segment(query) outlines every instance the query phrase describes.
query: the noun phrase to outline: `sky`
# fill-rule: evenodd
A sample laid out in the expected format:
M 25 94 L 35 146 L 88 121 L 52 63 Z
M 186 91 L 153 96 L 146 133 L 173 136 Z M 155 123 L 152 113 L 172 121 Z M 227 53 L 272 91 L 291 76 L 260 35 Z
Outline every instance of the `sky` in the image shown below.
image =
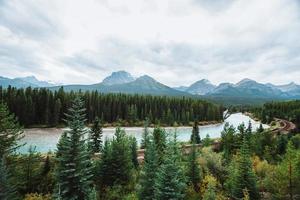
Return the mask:
M 235 83 L 244 78 L 249 78 L 264 83 L 270 82 L 276 84 L 288 83 L 292 81 L 300 84 L 300 0 L 294 0 L 183 0 L 73 0 L 0 0 L 0 75 L 10 78 L 33 75 L 42 80 L 50 80 L 57 83 L 70 84 L 88 84 L 101 82 L 103 78 L 109 75 L 114 71 L 125 70 L 136 77 L 146 74 L 169 86 L 189 85 L 194 82 L 201 79 L 207 79 L 216 84 L 223 82 L 230 82 Z

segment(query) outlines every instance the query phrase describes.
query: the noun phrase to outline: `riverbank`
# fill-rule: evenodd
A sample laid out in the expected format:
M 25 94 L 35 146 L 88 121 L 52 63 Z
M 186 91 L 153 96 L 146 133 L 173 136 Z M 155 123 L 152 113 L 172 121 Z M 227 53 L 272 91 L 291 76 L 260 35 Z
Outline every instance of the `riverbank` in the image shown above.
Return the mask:
M 108 123 L 104 123 L 103 126 L 103 128 L 114 128 L 119 127 L 130 128 L 134 128 L 138 127 L 141 128 L 145 126 L 144 121 L 134 123 L 130 123 L 122 121 L 120 122 Z M 162 123 L 158 123 L 160 127 L 164 128 L 173 127 L 189 127 L 194 125 L 194 122 L 192 121 L 188 123 L 179 123 L 175 122 L 174 124 L 170 125 Z M 56 126 L 40 125 L 34 125 L 26 127 L 24 128 L 26 129 L 30 129 L 47 128 L 60 129 L 67 128 L 67 126 L 63 124 L 61 124 Z M 223 121 L 199 121 L 198 124 L 199 126 L 203 126 L 219 124 L 223 123 Z M 152 123 L 148 125 L 151 128 L 153 128 L 157 126 L 157 124 Z M 92 127 L 92 124 L 88 124 L 87 127 Z

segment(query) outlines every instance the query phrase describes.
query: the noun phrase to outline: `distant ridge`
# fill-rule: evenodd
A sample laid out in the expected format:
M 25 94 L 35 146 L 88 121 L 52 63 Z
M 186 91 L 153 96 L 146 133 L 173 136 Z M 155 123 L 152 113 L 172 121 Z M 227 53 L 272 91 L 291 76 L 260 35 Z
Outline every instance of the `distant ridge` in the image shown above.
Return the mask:
M 97 91 L 105 93 L 116 93 L 139 94 L 164 95 L 171 96 L 200 96 L 204 98 L 217 99 L 223 99 L 238 100 L 242 101 L 256 99 L 272 100 L 289 99 L 300 99 L 300 86 L 293 82 L 283 85 L 275 85 L 270 83 L 264 84 L 246 78 L 235 84 L 231 83 L 222 83 L 218 85 L 214 85 L 208 79 L 202 79 L 188 86 L 183 86 L 172 88 L 159 82 L 153 78 L 147 75 L 135 78 L 129 73 L 125 71 L 112 72 L 112 73 L 102 81 L 96 84 L 86 85 L 64 85 L 64 90 L 69 91 L 73 90 L 76 91 L 80 90 L 85 91 L 97 90 Z M 62 86 L 54 86 L 53 84 L 46 81 L 41 81 L 32 76 L 17 78 L 12 79 L 0 76 L 0 86 L 5 88 L 10 85 L 17 88 L 34 87 L 46 87 L 52 90 L 57 90 Z

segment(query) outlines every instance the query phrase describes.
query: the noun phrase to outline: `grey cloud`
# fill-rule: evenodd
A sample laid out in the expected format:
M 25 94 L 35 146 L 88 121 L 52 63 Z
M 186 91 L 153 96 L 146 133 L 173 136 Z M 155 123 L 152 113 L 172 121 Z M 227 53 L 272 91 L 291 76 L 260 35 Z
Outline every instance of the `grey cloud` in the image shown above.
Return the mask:
M 52 21 L 43 11 L 38 8 L 32 3 L 23 1 L 19 1 L 16 4 L 13 0 L 11 1 L 2 1 L 0 4 L 0 24 L 6 27 L 11 30 L 15 34 L 21 37 L 30 38 L 36 40 L 44 39 L 45 40 L 49 40 L 53 36 L 60 34 L 58 28 L 59 23 Z

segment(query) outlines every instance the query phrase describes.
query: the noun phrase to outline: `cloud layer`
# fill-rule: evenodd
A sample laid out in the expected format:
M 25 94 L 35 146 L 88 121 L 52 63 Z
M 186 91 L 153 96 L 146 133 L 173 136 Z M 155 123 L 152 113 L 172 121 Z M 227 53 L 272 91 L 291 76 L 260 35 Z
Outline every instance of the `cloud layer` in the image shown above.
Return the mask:
M 0 75 L 11 77 L 30 75 L 34 75 L 43 80 L 51 80 L 62 83 L 94 83 L 99 82 L 112 71 L 125 70 L 136 76 L 147 74 L 166 84 L 173 86 L 186 85 L 203 78 L 208 79 L 215 83 L 224 82 L 236 82 L 245 77 L 251 78 L 263 82 L 270 82 L 279 84 L 294 81 L 299 83 L 300 71 L 300 5 L 298 0 L 267 0 L 263 3 L 259 0 L 246 1 L 240 0 L 220 0 L 216 1 L 204 0 L 130 0 L 126 1 L 110 0 L 88 0 L 84 1 L 70 0 L 63 1 L 59 0 L 45 1 L 39 0 L 9 1 L 0 1 Z

